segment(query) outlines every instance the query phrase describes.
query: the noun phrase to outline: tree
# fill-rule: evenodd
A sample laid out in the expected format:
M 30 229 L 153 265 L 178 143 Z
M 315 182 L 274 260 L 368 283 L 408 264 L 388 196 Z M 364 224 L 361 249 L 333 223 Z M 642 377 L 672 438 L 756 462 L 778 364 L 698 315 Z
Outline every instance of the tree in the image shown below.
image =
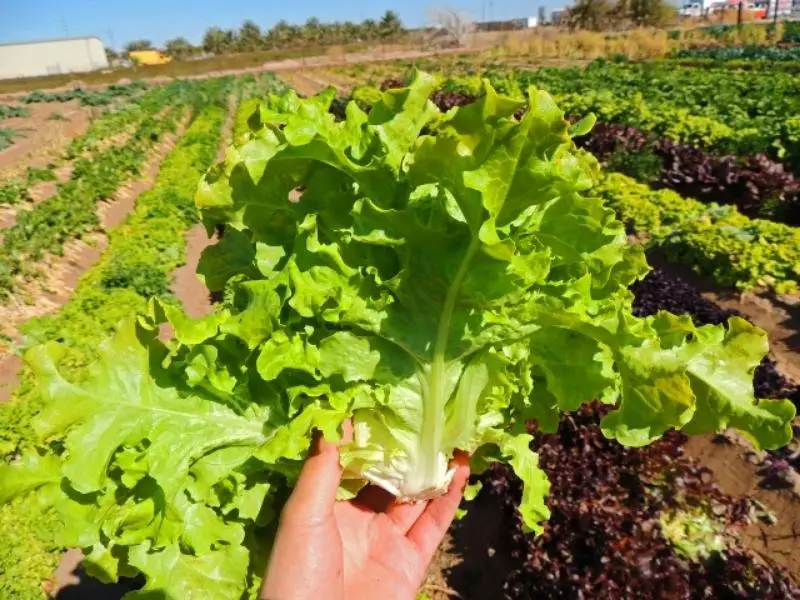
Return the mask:
M 253 20 L 245 20 L 238 33 L 238 50 L 242 52 L 252 52 L 261 49 L 263 46 L 262 33 L 258 25 Z
M 319 42 L 321 37 L 322 29 L 320 21 L 315 17 L 310 17 L 302 27 L 302 37 L 305 43 L 314 44 Z
M 336 44 L 341 44 L 344 40 L 344 28 L 342 22 L 336 20 L 335 22 L 323 25 L 323 39 L 325 43 Z
M 106 47 L 105 49 L 105 53 L 109 64 L 113 64 L 119 57 L 119 53 L 112 49 L 113 48 Z
M 350 42 L 357 41 L 361 39 L 361 29 L 359 25 L 350 21 L 344 21 L 342 28 L 343 30 L 342 34 L 346 42 Z
M 600 30 L 605 28 L 613 11 L 613 7 L 609 0 L 576 0 L 575 4 L 567 10 L 566 19 L 567 25 L 572 29 L 577 29 Z
M 455 43 L 459 46 L 464 46 L 470 33 L 475 30 L 475 24 L 472 18 L 468 14 L 449 8 L 437 7 L 430 10 L 430 17 L 433 27 L 444 32 Z
M 229 51 L 229 36 L 227 32 L 218 27 L 211 27 L 206 32 L 202 41 L 202 46 L 204 51 L 212 54 L 219 55 Z
M 385 39 L 396 38 L 403 30 L 402 22 L 398 14 L 394 11 L 388 9 L 381 19 L 378 26 L 378 31 L 380 38 Z
M 663 0 L 625 0 L 628 6 L 628 17 L 633 24 L 639 26 L 659 26 L 669 21 L 676 9 Z
M 135 40 L 128 43 L 124 48 L 124 54 L 129 54 L 132 52 L 140 51 L 149 50 L 153 49 L 153 45 L 151 41 L 144 39 L 140 40 Z
M 298 37 L 296 26 L 290 24 L 284 20 L 280 20 L 265 35 L 265 40 L 272 48 L 280 48 L 290 44 Z
M 165 44 L 165 53 L 177 60 L 184 60 L 192 56 L 195 52 L 195 48 L 185 37 L 179 37 L 169 40 Z
M 378 24 L 372 19 L 366 19 L 361 23 L 362 39 L 366 41 L 370 41 L 376 39 L 378 36 Z

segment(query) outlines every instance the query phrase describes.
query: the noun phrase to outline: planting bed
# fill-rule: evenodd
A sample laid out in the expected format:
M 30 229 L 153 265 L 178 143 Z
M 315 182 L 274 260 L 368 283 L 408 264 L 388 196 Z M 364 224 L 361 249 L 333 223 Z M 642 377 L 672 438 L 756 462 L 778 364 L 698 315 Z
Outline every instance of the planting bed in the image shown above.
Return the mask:
M 74 550 L 54 581 L 53 570 L 64 547 L 54 536 L 63 516 L 23 497 L 0 505 L 0 528 L 14 535 L 0 552 L 0 598 L 41 599 L 43 590 L 62 589 L 60 598 L 117 598 L 133 588 L 174 600 L 197 587 L 211 600 L 253 597 L 269 525 L 304 455 L 311 425 L 335 431 L 342 407 L 357 397 L 361 411 L 386 409 L 369 403 L 373 387 L 391 390 L 405 351 L 427 365 L 426 338 L 437 328 L 416 321 L 439 296 L 465 331 L 479 331 L 464 310 L 506 298 L 492 319 L 516 318 L 515 335 L 532 319 L 555 338 L 570 330 L 574 355 L 615 355 L 606 367 L 656 403 L 698 402 L 705 375 L 724 424 L 730 418 L 758 439 L 796 438 L 764 452 L 736 433 L 688 437 L 661 422 L 670 411 L 643 407 L 659 440 L 637 448 L 645 435 L 632 412 L 610 422 L 611 407 L 594 401 L 608 372 L 586 372 L 546 345 L 525 364 L 517 338 L 481 357 L 495 392 L 485 414 L 501 463 L 472 478 L 483 487 L 437 553 L 420 593 L 420 599 L 800 599 L 800 505 L 800 426 L 778 428 L 760 407 L 800 405 L 798 301 L 800 235 L 795 227 L 799 189 L 792 117 L 784 124 L 751 98 L 739 109 L 704 106 L 703 94 L 732 98 L 749 80 L 739 72 L 717 90 L 720 70 L 697 74 L 625 64 L 519 72 L 460 58 L 441 63 L 448 76 L 441 86 L 423 87 L 414 110 L 390 102 L 346 132 L 358 143 L 341 143 L 325 105 L 291 98 L 259 106 L 258 99 L 284 88 L 273 76 L 196 81 L 158 106 L 135 94 L 140 119 L 119 118 L 72 143 L 69 182 L 56 177 L 54 200 L 70 185 L 84 186 L 92 218 L 46 244 L 29 242 L 34 257 L 51 256 L 80 236 L 103 229 L 103 241 L 53 313 L 19 325 L 26 345 L 59 341 L 58 368 L 78 388 L 75 417 L 45 396 L 64 393 L 66 384 L 42 389 L 36 381 L 60 381 L 53 368 L 24 368 L 10 403 L 0 408 L 0 449 L 8 482 L 33 464 L 18 487 L 35 487 L 40 502 L 59 494 L 58 510 L 80 506 L 82 540 L 95 568 L 121 569 L 122 586 L 102 585 L 83 572 L 77 582 L 65 575 L 80 557 Z M 610 212 L 575 203 L 583 225 L 532 225 L 518 204 L 514 220 L 500 210 L 480 227 L 486 257 L 467 244 L 464 263 L 445 260 L 466 237 L 463 228 L 476 214 L 445 199 L 423 214 L 403 196 L 404 169 L 420 182 L 436 181 L 464 156 L 442 141 L 440 123 L 427 121 L 412 160 L 401 161 L 405 138 L 389 128 L 379 138 L 358 138 L 402 109 L 404 128 L 423 114 L 427 97 L 442 111 L 468 106 L 458 126 L 495 145 L 494 131 L 516 127 L 527 111 L 519 110 L 489 127 L 469 107 L 483 94 L 476 76 L 479 72 L 510 95 L 532 82 L 552 89 L 574 123 L 589 109 L 597 111 L 602 124 L 578 142 L 595 153 L 607 171 L 578 152 L 598 195 L 627 226 L 631 245 L 644 245 L 655 270 L 630 286 L 635 318 L 665 310 L 714 327 L 738 316 L 766 328 L 774 351 L 751 365 L 757 407 L 750 406 L 747 368 L 755 338 L 723 338 L 675 319 L 649 339 L 639 330 L 603 332 L 609 296 L 622 303 L 637 255 Z M 335 83 L 345 87 L 330 110 L 341 121 L 349 97 L 369 112 L 387 90 L 407 86 L 409 63 L 290 72 L 281 78 L 304 97 Z M 651 342 L 685 350 L 700 338 L 725 365 L 666 381 L 657 361 L 637 363 Z M 120 320 L 139 312 L 139 330 L 118 342 L 119 364 L 105 358 L 112 386 L 130 375 L 137 385 L 116 387 L 119 414 L 95 398 L 91 365 Z M 110 419 L 105 463 L 92 481 L 71 465 L 81 441 L 68 432 L 72 417 L 81 428 L 102 412 Z M 565 198 L 587 187 L 552 157 L 557 144 L 542 134 L 543 148 L 523 157 Z M 112 222 L 94 206 L 144 167 L 145 183 Z M 161 499 L 179 516 L 155 546 L 148 485 L 177 490 Z M 760 71 L 752 90 L 759 98 L 796 91 L 786 75 L 768 82 Z M 551 298 L 549 317 L 539 315 L 533 288 L 511 295 L 509 287 L 536 277 Z M 405 271 L 416 268 L 417 284 L 433 277 L 429 298 L 398 282 L 389 303 L 382 295 Z M 541 98 L 531 110 L 555 137 L 566 127 Z M 174 438 L 169 455 L 191 457 L 167 469 L 153 450 L 183 429 L 198 433 Z M 144 443 L 128 425 L 149 412 L 152 397 L 167 416 L 153 417 Z M 43 407 L 51 417 L 53 439 L 39 443 L 31 421 Z M 429 373 L 446 374 L 447 345 L 437 333 Z M 542 387 L 558 404 L 525 412 L 518 407 Z M 128 507 L 142 516 L 112 530 L 103 519 Z M 294 396 L 269 415 L 264 411 L 278 388 L 289 385 Z M 545 506 L 530 497 L 544 487 L 531 447 L 551 485 Z M 723 368 L 747 390 L 716 390 Z M 535 271 L 541 248 L 557 257 L 549 273 Z M 368 361 L 378 351 L 398 362 L 379 373 Z M 422 240 L 442 244 L 423 261 L 413 259 Z M 120 167 L 111 177 L 93 176 L 92 163 Z M 408 265 L 389 261 L 394 247 L 408 247 Z M 644 365 L 657 383 L 636 380 L 631 365 Z M 721 124 L 743 124 L 748 117 L 764 128 L 759 134 Z M 407 303 L 414 306 L 397 334 L 393 320 Z M 25 210 L 34 215 L 51 201 L 24 199 Z M 530 264 L 508 258 L 523 245 L 532 252 Z M 592 306 L 557 304 L 593 292 Z M 135 155 L 114 161 L 116 148 L 134 144 Z M 437 193 L 422 187 L 414 202 L 428 202 Z M 0 501 L 19 492 L 14 483 L 0 488 Z M 539 536 L 526 532 L 550 509 Z M 27 245 L 10 260 L 27 267 Z M 362 357 L 356 366 L 336 366 L 342 357 Z M 162 560 L 169 552 L 178 568 L 164 572 Z M 511 246 L 485 242 L 493 235 L 507 236 Z M 494 268 L 505 259 L 518 280 Z M 62 214 L 74 218 L 80 205 L 66 203 Z M 448 276 L 468 291 L 450 294 Z M 403 387 L 412 414 L 415 387 Z M 373 346 L 364 341 L 384 318 Z M 160 136 L 182 123 L 175 141 Z M 372 193 L 354 205 L 348 193 Z M 678 350 L 661 361 L 690 359 Z M 769 148 L 764 156 L 749 151 L 760 143 Z M 477 276 L 464 272 L 475 255 Z M 733 320 L 742 336 L 758 335 Z M 348 287 L 362 272 L 374 277 Z M 512 365 L 532 366 L 525 378 Z M 149 580 L 126 578 L 142 570 Z M 800 112 L 788 98 L 783 109 Z M 530 313 L 513 312 L 528 301 Z M 591 279 L 605 272 L 606 284 Z

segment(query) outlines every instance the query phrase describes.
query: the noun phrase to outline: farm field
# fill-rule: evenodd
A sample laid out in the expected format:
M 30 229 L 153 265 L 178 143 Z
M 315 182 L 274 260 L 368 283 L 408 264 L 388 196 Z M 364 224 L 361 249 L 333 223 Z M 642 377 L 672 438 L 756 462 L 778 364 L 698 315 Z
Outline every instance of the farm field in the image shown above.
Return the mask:
M 462 431 L 449 448 L 470 448 L 487 468 L 473 477 L 465 516 L 454 524 L 420 591 L 419 600 L 506 598 L 800 598 L 800 428 L 794 416 L 800 397 L 800 86 L 787 70 L 682 67 L 670 62 L 527 68 L 474 53 L 128 86 L 62 96 L 34 92 L 0 110 L 15 127 L 62 104 L 70 127 L 58 139 L 27 137 L 0 151 L 0 450 L 0 527 L 9 540 L 0 551 L 0 598 L 39 599 L 59 589 L 61 600 L 137 590 L 181 599 L 188 586 L 205 589 L 208 599 L 255 597 L 274 517 L 307 449 L 312 426 L 331 434 L 346 415 L 373 428 L 396 453 L 408 451 L 390 432 L 428 440 Z M 471 362 L 447 384 L 454 400 L 435 412 L 439 429 L 422 407 L 419 426 L 393 404 L 395 388 L 412 404 L 426 395 L 401 378 L 404 351 L 445 377 L 441 354 Z M 448 328 L 463 327 L 462 339 L 441 342 L 430 306 L 449 306 Z M 80 545 L 88 557 L 85 569 L 71 576 L 78 552 L 63 553 Z M 527 99 L 529 85 L 552 93 Z M 478 155 L 500 174 L 484 173 Z M 474 402 L 468 416 L 456 402 Z

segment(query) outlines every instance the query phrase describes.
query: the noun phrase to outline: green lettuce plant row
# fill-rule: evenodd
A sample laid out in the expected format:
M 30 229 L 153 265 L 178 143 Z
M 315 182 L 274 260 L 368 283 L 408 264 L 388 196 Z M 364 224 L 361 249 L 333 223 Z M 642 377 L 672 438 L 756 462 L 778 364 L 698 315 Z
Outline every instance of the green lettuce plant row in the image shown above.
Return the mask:
M 142 296 L 139 278 L 115 278 L 113 288 L 106 285 L 110 273 L 119 274 L 119 265 L 128 265 L 130 273 L 148 273 L 167 282 L 171 272 L 184 261 L 184 234 L 197 218 L 193 195 L 200 177 L 213 162 L 219 146 L 232 79 L 226 78 L 191 83 L 186 93 L 200 98 L 187 130 L 164 160 L 153 187 L 138 197 L 134 211 L 121 226 L 109 232 L 109 245 L 98 264 L 86 272 L 69 302 L 57 312 L 28 322 L 23 331 L 30 343 L 61 339 L 66 353 L 59 366 L 72 382 L 87 378 L 87 366 L 97 359 L 98 345 L 112 333 L 116 324 L 124 317 L 146 309 L 148 297 Z M 46 502 L 29 502 L 23 497 L 0 507 L 0 529 L 7 534 L 6 542 L 0 550 L 0 598 L 23 600 L 44 598 L 42 582 L 51 577 L 62 549 L 72 546 L 74 541 L 58 536 L 64 525 L 61 515 Z M 20 453 L 32 449 L 38 442 L 31 424 L 45 403 L 31 370 L 27 367 L 22 373 L 22 383 L 9 403 L 0 406 L 0 454 L 11 460 Z
M 471 70 L 491 79 L 494 85 L 502 88 L 510 78 L 524 86 L 535 85 L 552 93 L 561 107 L 569 114 L 596 113 L 599 120 L 632 126 L 710 150 L 744 156 L 765 153 L 797 170 L 800 166 L 800 92 L 796 75 L 775 70 L 766 72 L 713 68 L 701 69 L 679 66 L 671 63 L 616 64 L 598 60 L 585 67 L 545 67 L 535 70 L 514 70 L 502 65 L 487 67 L 476 66 Z M 473 92 L 478 90 L 480 77 L 461 78 L 461 83 Z M 433 69 L 442 61 L 432 60 Z M 446 72 L 452 74 L 452 64 Z
M 546 526 L 548 482 L 530 448 L 529 420 L 553 432 L 560 415 L 596 398 L 614 407 L 601 423 L 604 434 L 627 445 L 643 446 L 673 427 L 695 434 L 736 426 L 759 447 L 774 448 L 789 442 L 794 408 L 787 400 L 754 401 L 751 374 L 767 350 L 766 334 L 738 318 L 724 326 L 696 326 L 687 318 L 663 313 L 644 319 L 632 317 L 629 284 L 648 271 L 641 247 L 628 245 L 623 225 L 591 190 L 598 175 L 596 161 L 575 148 L 563 114 L 547 94 L 531 87 L 525 101 L 498 95 L 487 82 L 481 101 L 443 114 L 427 99 L 440 82 L 420 73 L 409 87 L 385 92 L 367 115 L 352 102 L 340 123 L 328 112 L 334 91 L 304 100 L 292 92 L 268 97 L 247 121 L 250 130 L 205 177 L 195 197 L 209 231 L 224 223 L 225 237 L 204 253 L 199 271 L 211 291 L 224 291 L 225 302 L 209 317 L 191 320 L 173 305 L 153 300 L 145 313 L 124 322 L 78 381 L 63 368 L 71 350 L 54 342 L 32 348 L 26 357 L 46 406 L 32 424 L 42 446 L 17 456 L 0 471 L 0 497 L 30 496 L 62 513 L 64 543 L 85 547 L 89 572 L 105 581 L 142 572 L 148 583 L 128 598 L 183 598 L 196 594 L 219 600 L 255 596 L 279 510 L 300 469 L 315 429 L 336 441 L 345 420 L 353 422 L 353 441 L 342 446 L 342 499 L 372 482 L 410 503 L 442 494 L 451 480 L 449 460 L 457 449 L 469 452 L 475 473 L 496 461 L 508 462 L 523 481 L 522 520 L 534 532 Z M 158 330 L 168 322 L 176 337 L 162 343 Z M 512 116 L 523 107 L 530 109 L 520 121 Z
M 620 219 L 631 229 L 647 235 L 649 247 L 657 247 L 672 261 L 690 266 L 699 273 L 710 277 L 719 284 L 745 290 L 757 288 L 774 290 L 780 293 L 796 293 L 800 282 L 800 229 L 780 223 L 759 219 L 751 219 L 739 213 L 735 206 L 702 203 L 691 198 L 685 198 L 669 190 L 655 190 L 620 173 L 609 173 L 601 179 L 597 191 L 618 214 Z
M 138 124 L 146 117 L 161 110 L 166 106 L 185 103 L 184 82 L 174 82 L 170 84 L 156 86 L 148 90 L 138 98 L 127 100 L 125 104 L 112 110 L 93 120 L 84 134 L 73 139 L 66 151 L 66 157 L 70 159 L 77 158 L 87 151 L 92 152 L 103 142 L 123 132 L 130 127 Z
M 0 298 L 8 295 L 24 280 L 36 273 L 35 263 L 46 255 L 62 253 L 65 243 L 98 228 L 97 202 L 111 197 L 118 187 L 137 174 L 158 140 L 167 132 L 174 131 L 185 106 L 180 104 L 173 106 L 164 114 L 158 114 L 164 105 L 148 103 L 147 108 L 128 140 L 122 145 L 113 145 L 101 151 L 94 152 L 91 157 L 78 159 L 75 164 L 71 179 L 59 186 L 56 194 L 27 211 L 20 211 L 15 224 L 3 232 L 0 260 Z
M 166 106 L 180 104 L 183 98 L 176 84 L 154 87 L 139 98 L 136 104 L 130 104 L 93 119 L 85 133 L 73 139 L 62 157 L 54 161 L 56 165 L 65 160 L 74 160 L 86 152 L 91 152 L 97 149 L 101 143 L 105 142 L 129 128 L 137 127 L 147 116 L 151 116 Z M 24 177 L 3 182 L 0 186 L 0 207 L 12 206 L 21 202 L 31 202 L 29 188 L 41 181 L 47 181 L 56 179 L 49 165 L 47 169 L 28 169 Z M 40 179 L 34 175 L 45 172 L 52 174 L 52 179 Z

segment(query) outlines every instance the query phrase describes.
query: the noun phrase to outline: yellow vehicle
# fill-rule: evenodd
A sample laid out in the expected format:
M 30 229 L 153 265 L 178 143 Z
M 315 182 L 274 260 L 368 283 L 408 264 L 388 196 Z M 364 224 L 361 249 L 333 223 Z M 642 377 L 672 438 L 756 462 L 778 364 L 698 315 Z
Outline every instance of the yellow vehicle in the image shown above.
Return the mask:
M 165 64 L 171 62 L 172 58 L 164 54 L 157 50 L 144 50 L 140 51 L 133 51 L 129 53 L 128 58 L 137 64 L 142 65 L 154 65 Z

